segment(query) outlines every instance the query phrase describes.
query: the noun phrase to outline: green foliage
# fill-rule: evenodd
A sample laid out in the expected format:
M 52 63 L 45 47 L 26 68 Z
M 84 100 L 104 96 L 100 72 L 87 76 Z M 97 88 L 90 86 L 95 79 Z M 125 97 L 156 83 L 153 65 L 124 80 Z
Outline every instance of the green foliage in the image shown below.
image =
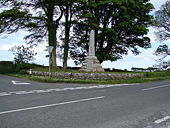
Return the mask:
M 165 45 L 160 45 L 157 49 L 155 53 L 155 55 L 159 56 L 163 56 L 163 58 L 164 58 L 169 55 L 170 55 L 170 51 L 167 45 L 163 44 Z
M 78 69 L 80 68 L 73 68 L 69 67 L 66 69 L 60 68 L 62 67 L 58 67 L 56 68 L 51 68 L 51 72 L 79 72 Z M 49 70 L 49 68 L 47 67 L 37 67 L 33 68 L 33 71 L 37 71 L 48 72 Z
M 4 8 L 7 10 L 3 10 L 0 14 L 0 33 L 6 33 L 10 34 L 11 33 L 16 32 L 21 29 L 23 29 L 29 32 L 29 34 L 23 39 L 26 39 L 27 43 L 30 43 L 36 45 L 41 42 L 45 42 L 43 41 L 48 39 L 48 42 L 49 46 L 54 46 L 51 57 L 52 59 L 52 65 L 56 67 L 56 45 L 57 47 L 56 41 L 57 43 L 56 34 L 57 29 L 59 26 L 59 22 L 61 19 L 63 15 L 63 9 L 62 4 L 65 4 L 65 1 L 61 0 L 49 0 L 51 1 L 45 0 L 29 0 L 25 1 L 21 0 L 1 0 L 0 3 L 0 7 Z
M 0 61 L 0 72 L 1 74 L 10 73 L 14 73 L 16 70 L 15 71 L 16 65 L 12 63 L 14 62 L 8 61 Z
M 27 71 L 31 69 L 38 68 L 44 68 L 44 66 L 36 64 L 25 63 L 23 64 L 14 64 L 14 62 L 8 61 L 0 61 L 0 72 L 1 74 L 10 73 L 16 73 L 27 74 Z
M 162 5 L 160 9 L 159 10 L 155 12 L 155 17 L 153 26 L 157 28 L 156 36 L 159 41 L 164 41 L 170 39 L 170 1 L 166 1 L 166 3 Z M 170 55 L 170 48 L 169 50 L 168 45 L 164 44 L 162 45 L 160 45 L 157 49 L 155 53 L 155 55 L 160 56 L 159 63 L 157 66 L 161 67 L 163 69 L 168 67 L 169 66 L 169 62 L 165 62 L 164 59 L 168 56 Z
M 131 0 L 100 0 L 96 1 L 89 1 L 88 3 L 85 1 L 78 3 L 78 10 L 76 13 L 79 20 L 75 25 L 74 28 L 75 37 L 72 43 L 71 50 L 71 55 L 73 59 L 78 59 L 79 61 L 84 60 L 80 58 L 87 56 L 89 31 L 93 29 L 95 30 L 96 50 L 96 54 L 100 62 L 107 60 L 113 61 L 119 59 L 124 55 L 128 54 L 128 51 L 131 50 L 135 54 L 139 54 L 140 52 L 138 49 L 139 47 L 144 48 L 150 48 L 150 39 L 145 36 L 148 32 L 148 27 L 152 22 L 152 16 L 148 13 L 153 9 L 153 5 L 147 1 L 139 0 L 141 1 Z M 79 50 L 75 50 L 76 46 Z
M 17 73 L 22 74 L 28 74 L 28 70 L 21 70 Z
M 131 70 L 137 72 L 154 72 L 162 70 L 159 68 L 152 67 L 144 68 L 140 68 L 132 67 Z
M 26 16 L 27 17 L 28 16 L 27 12 L 18 10 L 19 9 L 13 8 L 12 9 L 6 10 L 0 13 L 0 33 L 9 33 L 9 34 L 17 31 L 21 28 L 24 28 L 24 22 L 28 21 L 27 20 Z
M 164 71 L 160 72 L 155 72 L 145 73 L 145 76 L 150 78 L 157 77 L 166 77 L 170 76 L 170 72 L 168 71 Z
M 154 25 L 158 30 L 156 34 L 156 37 L 161 41 L 162 41 L 170 39 L 170 27 L 169 29 L 170 23 L 170 19 L 169 21 L 170 17 L 170 1 L 166 1 L 166 3 L 161 6 L 160 10 L 156 11 L 155 14 L 155 20 L 154 18 L 155 23 Z
M 157 63 L 159 64 L 153 65 L 156 67 L 162 70 L 165 70 L 169 69 L 170 63 L 170 61 L 163 61 L 162 59 Z
M 12 73 L 16 73 L 27 74 L 27 72 L 29 69 L 33 69 L 39 67 L 44 67 L 42 65 L 32 64 L 27 63 L 21 64 L 14 64 L 13 62 L 9 61 L 0 61 L 0 72 L 1 74 Z
M 54 50 L 52 52 L 52 66 L 56 66 L 56 56 L 57 38 L 56 33 L 60 23 L 62 17 L 67 15 L 66 11 L 71 13 L 69 18 L 74 17 L 74 21 L 68 21 L 64 22 L 68 29 L 72 30 L 73 36 L 72 38 L 69 38 L 70 31 L 66 32 L 67 34 L 65 41 L 66 46 L 64 47 L 66 53 L 64 59 L 64 63 L 66 60 L 68 55 L 66 52 L 68 52 L 68 48 L 71 47 L 70 54 L 73 60 L 75 59 L 79 62 L 82 61 L 87 54 L 89 34 L 90 29 L 94 29 L 96 34 L 96 54 L 101 63 L 105 60 L 109 60 L 113 61 L 119 59 L 124 55 L 128 54 L 128 50 L 130 50 L 135 54 L 139 54 L 138 47 L 145 48 L 150 48 L 150 40 L 144 35 L 148 32 L 147 28 L 151 21 L 152 17 L 149 13 L 153 7 L 147 0 L 99 0 L 95 1 L 79 0 L 78 1 L 74 0 L 33 0 L 26 1 L 14 0 L 2 0 L 0 3 L 0 7 L 7 8 L 7 10 L 2 11 L 0 14 L 0 33 L 12 33 L 17 31 L 21 29 L 24 29 L 31 33 L 24 38 L 30 43 L 35 44 L 42 42 L 48 38 L 48 43 L 50 46 L 54 46 Z M 74 23 L 74 29 L 71 29 L 70 23 Z M 71 3 L 70 10 L 68 11 L 68 3 Z M 68 46 L 70 39 L 72 44 Z
M 34 44 L 38 43 L 43 42 L 45 38 L 47 38 L 48 34 L 47 31 L 48 25 L 47 21 L 48 18 L 43 9 L 44 4 L 50 4 L 47 2 L 42 2 L 39 0 L 31 0 L 27 1 L 9 0 L 3 0 L 0 4 L 1 7 L 6 8 L 8 9 L 3 11 L 0 14 L 0 33 L 11 33 L 16 32 L 21 29 L 24 29 L 30 32 L 25 38 L 30 43 L 34 43 Z
M 0 18 L 5 18 L 3 19 L 7 18 L 12 20 L 10 21 L 15 20 L 16 20 L 16 19 L 24 17 L 27 13 L 23 11 L 21 11 L 17 9 L 13 8 L 15 9 L 6 10 L 1 13 L 0 14 Z
M 11 51 L 12 51 L 14 55 L 15 55 L 14 60 L 16 64 L 21 64 L 28 63 L 30 61 L 34 60 L 34 56 L 38 53 L 34 53 L 33 49 L 32 51 L 33 46 L 30 46 L 26 47 L 23 45 L 21 46 L 16 46 L 12 47 Z
M 28 63 L 24 63 L 22 64 L 17 64 L 15 68 L 15 71 L 20 74 L 28 74 L 28 72 L 31 68 L 33 70 L 35 68 L 39 68 L 44 67 L 42 65 L 32 64 Z

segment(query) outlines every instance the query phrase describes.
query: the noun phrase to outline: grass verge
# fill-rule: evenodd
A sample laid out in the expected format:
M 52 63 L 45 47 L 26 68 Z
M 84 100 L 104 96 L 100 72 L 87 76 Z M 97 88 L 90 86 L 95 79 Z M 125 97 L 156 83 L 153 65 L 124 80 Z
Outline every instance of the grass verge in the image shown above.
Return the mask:
M 20 74 L 10 74 L 10 75 L 18 77 L 27 79 L 35 81 L 43 82 L 54 83 L 73 83 L 90 84 L 122 84 L 126 83 L 130 84 L 135 83 L 143 83 L 148 82 L 161 80 L 165 80 L 170 79 L 170 72 L 168 71 L 164 71 L 166 72 L 154 72 L 144 73 L 144 77 L 142 78 L 136 78 L 117 80 L 89 80 L 73 79 L 68 79 L 60 78 L 45 76 L 32 76 Z

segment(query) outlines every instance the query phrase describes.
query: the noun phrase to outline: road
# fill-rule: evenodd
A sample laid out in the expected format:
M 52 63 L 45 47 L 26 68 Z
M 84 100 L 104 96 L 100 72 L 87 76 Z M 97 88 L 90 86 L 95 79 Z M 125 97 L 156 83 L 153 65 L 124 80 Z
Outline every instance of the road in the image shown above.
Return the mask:
M 8 76 L 0 75 L 0 128 L 170 128 L 170 80 L 149 83 L 128 85 L 127 84 L 113 85 L 103 85 L 81 84 L 50 83 L 43 83 L 26 80 Z

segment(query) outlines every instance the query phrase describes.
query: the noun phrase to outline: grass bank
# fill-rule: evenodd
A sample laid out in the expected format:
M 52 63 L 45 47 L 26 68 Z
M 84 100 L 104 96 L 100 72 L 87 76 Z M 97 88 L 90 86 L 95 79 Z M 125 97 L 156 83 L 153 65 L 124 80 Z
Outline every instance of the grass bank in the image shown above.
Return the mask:
M 154 72 L 150 72 L 142 73 L 143 75 L 144 73 L 144 77 L 140 78 L 123 79 L 119 80 L 89 80 L 77 79 L 69 78 L 71 79 L 53 77 L 45 76 L 31 76 L 27 74 L 25 74 L 30 68 L 34 71 L 41 71 L 48 72 L 48 67 L 40 65 L 32 64 L 13 65 L 12 62 L 1 62 L 0 65 L 0 73 L 8 74 L 11 73 L 10 75 L 18 77 L 35 81 L 46 82 L 56 83 L 57 82 L 71 83 L 92 84 L 114 84 L 133 83 L 141 83 L 155 81 L 161 80 L 165 80 L 170 79 L 170 71 Z M 51 71 L 54 72 L 58 72 L 77 73 L 81 73 L 77 70 L 80 68 L 75 68 L 69 67 L 69 69 L 65 70 L 60 67 L 56 68 L 52 68 Z M 127 73 L 125 74 L 132 73 L 140 73 L 142 72 L 129 72 L 121 70 L 116 70 L 118 69 L 110 70 L 112 71 L 106 69 L 106 72 L 104 73 L 111 73 L 118 74 Z M 7 68 L 7 64 L 8 66 L 10 68 Z M 17 69 L 17 73 L 16 71 Z
M 165 80 L 170 79 L 170 72 L 168 71 L 164 71 L 162 72 L 150 72 L 144 73 L 144 77 L 142 78 L 133 78 L 129 79 L 115 80 L 90 80 L 74 79 L 68 79 L 60 78 L 45 76 L 32 76 L 24 74 L 12 74 L 10 75 L 14 76 L 27 79 L 35 81 L 43 82 L 56 83 L 73 83 L 90 84 L 120 84 L 129 83 L 127 84 L 134 83 L 143 83 L 148 82 L 161 80 Z M 114 72 L 117 73 L 119 72 Z M 129 71 L 128 73 L 130 73 Z

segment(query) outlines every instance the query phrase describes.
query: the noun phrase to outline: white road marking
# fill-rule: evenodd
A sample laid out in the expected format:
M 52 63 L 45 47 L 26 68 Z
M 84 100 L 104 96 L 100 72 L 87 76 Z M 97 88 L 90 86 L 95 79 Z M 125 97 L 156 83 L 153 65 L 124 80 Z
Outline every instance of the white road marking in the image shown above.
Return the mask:
M 117 84 L 113 85 L 101 85 L 91 86 L 77 87 L 71 88 L 73 87 L 67 88 L 63 88 L 61 89 L 57 88 L 51 89 L 37 90 L 22 91 L 7 92 L 5 92 L 7 97 L 9 95 L 13 94 L 17 94 L 19 95 L 24 94 L 28 94 L 41 93 L 58 92 L 67 91 L 80 90 L 95 89 L 99 89 L 106 88 L 115 87 L 129 85 L 137 85 L 135 84 Z M 6 95 L 1 95 L 3 96 L 4 96 Z M 1 96 L 0 94 L 0 98 Z
M 19 92 L 15 92 L 14 94 L 26 94 L 26 91 L 17 91 Z
M 166 121 L 170 119 L 170 116 L 167 116 L 161 119 L 156 120 L 154 123 L 159 124 Z
M 1 91 L 0 96 L 7 96 L 12 94 L 6 92 L 2 92 Z
M 47 90 L 36 90 L 36 93 L 42 93 L 47 92 Z
M 142 91 L 146 91 L 156 89 L 167 87 L 169 87 L 170 85 L 169 83 L 169 85 L 165 85 L 154 87 L 143 89 L 142 90 Z
M 12 80 L 13 85 L 26 85 L 31 83 L 22 82 L 20 81 L 16 81 Z
M 76 103 L 88 101 L 102 99 L 106 97 L 104 96 L 99 96 L 101 97 L 96 97 L 84 99 L 76 100 L 72 101 L 64 102 L 53 104 L 38 106 L 25 108 L 12 110 L 0 112 L 0 115 L 5 114 L 11 113 L 24 111 L 29 110 L 37 109 L 50 107 L 54 106 L 58 106 L 63 105 Z

